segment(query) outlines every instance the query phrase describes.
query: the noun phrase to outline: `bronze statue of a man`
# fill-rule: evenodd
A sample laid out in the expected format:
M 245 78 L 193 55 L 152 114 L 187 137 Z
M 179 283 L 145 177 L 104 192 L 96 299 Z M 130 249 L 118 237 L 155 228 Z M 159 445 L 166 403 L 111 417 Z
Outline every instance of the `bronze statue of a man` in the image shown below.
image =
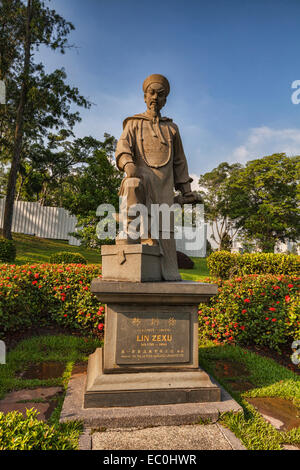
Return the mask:
M 120 197 L 126 197 L 128 207 L 138 204 L 146 205 L 151 214 L 151 204 L 164 204 L 171 206 L 174 202 L 174 188 L 182 193 L 181 203 L 192 203 L 198 200 L 197 195 L 191 191 L 192 178 L 189 177 L 187 162 L 184 152 L 180 135 L 177 125 L 171 119 L 161 116 L 160 111 L 165 104 L 170 90 L 170 86 L 167 78 L 159 74 L 153 74 L 146 78 L 143 84 L 144 97 L 147 108 L 146 112 L 126 118 L 123 124 L 123 132 L 118 142 L 116 150 L 116 160 L 118 168 L 126 173 L 126 177 L 122 181 L 120 192 Z M 181 280 L 177 265 L 176 246 L 173 233 L 170 239 L 159 236 L 158 243 L 161 250 L 162 260 L 161 264 L 162 270 L 162 276 L 164 280 Z M 141 241 L 141 243 L 152 244 L 156 242 L 150 239 Z M 136 239 L 131 241 L 129 236 L 125 243 L 137 243 Z

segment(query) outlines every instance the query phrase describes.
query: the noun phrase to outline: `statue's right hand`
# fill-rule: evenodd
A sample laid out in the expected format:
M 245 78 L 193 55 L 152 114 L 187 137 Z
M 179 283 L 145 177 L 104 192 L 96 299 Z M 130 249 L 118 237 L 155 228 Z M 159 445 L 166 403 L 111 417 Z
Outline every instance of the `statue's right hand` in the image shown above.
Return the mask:
M 130 162 L 126 164 L 124 169 L 127 177 L 137 177 L 138 175 L 137 168 L 135 164 L 131 162 Z

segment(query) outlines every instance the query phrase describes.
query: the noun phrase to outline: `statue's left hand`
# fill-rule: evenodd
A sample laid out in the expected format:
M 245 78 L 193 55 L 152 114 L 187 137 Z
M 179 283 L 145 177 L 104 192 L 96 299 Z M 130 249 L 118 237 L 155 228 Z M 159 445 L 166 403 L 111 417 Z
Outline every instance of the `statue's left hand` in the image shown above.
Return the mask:
M 199 203 L 203 203 L 203 199 L 202 199 L 201 195 L 194 191 L 190 191 L 182 195 L 175 196 L 174 201 L 174 203 L 177 203 L 181 205 L 188 204 Z

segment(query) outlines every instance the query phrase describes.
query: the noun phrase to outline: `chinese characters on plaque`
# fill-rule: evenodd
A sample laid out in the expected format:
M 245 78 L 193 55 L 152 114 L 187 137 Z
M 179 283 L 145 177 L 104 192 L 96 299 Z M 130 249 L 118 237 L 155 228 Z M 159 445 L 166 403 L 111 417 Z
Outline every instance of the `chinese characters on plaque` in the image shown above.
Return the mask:
M 123 312 L 118 315 L 116 364 L 151 363 L 180 363 L 189 362 L 190 358 L 190 329 L 189 314 L 185 312 L 174 315 L 168 312 L 162 312 L 158 313 L 154 312 Z

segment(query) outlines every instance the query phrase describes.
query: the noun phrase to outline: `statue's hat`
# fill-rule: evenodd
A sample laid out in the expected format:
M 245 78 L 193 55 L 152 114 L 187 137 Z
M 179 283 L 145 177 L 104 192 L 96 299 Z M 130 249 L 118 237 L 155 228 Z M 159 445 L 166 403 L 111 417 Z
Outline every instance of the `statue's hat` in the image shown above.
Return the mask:
M 161 85 L 162 85 L 166 92 L 166 96 L 169 94 L 170 90 L 170 86 L 169 82 L 165 76 L 158 74 L 152 74 L 145 79 L 143 83 L 143 89 L 144 93 L 145 93 L 149 85 L 153 83 L 158 83 Z

